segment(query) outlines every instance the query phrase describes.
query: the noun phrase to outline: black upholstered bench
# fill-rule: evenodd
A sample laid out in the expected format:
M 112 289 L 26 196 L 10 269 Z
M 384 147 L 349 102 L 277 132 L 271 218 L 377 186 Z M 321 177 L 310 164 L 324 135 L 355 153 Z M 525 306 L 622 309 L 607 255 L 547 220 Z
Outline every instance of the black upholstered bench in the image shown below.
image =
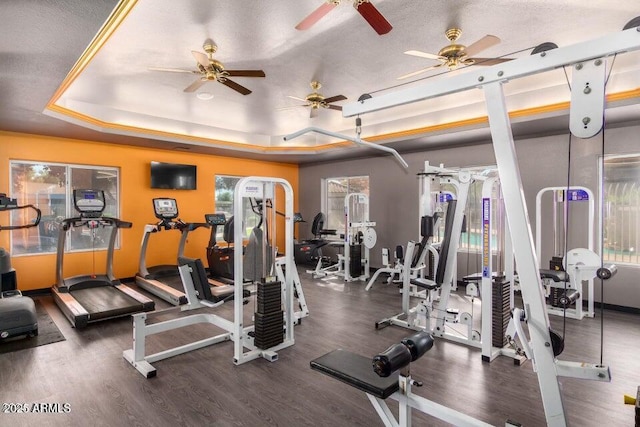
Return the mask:
M 310 363 L 312 369 L 323 373 L 338 380 L 379 398 L 385 399 L 390 396 L 399 389 L 399 384 L 397 376 L 384 378 L 377 375 L 372 368 L 372 359 L 347 351 L 341 349 L 337 349 L 313 360 Z

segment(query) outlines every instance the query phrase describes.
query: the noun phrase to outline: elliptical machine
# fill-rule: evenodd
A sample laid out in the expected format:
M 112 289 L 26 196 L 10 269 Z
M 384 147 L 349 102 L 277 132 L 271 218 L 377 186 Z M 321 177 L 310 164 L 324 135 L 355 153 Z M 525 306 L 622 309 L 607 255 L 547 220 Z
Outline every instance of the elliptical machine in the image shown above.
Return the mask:
M 311 231 L 313 235 L 312 239 L 300 241 L 294 245 L 295 264 L 310 265 L 315 265 L 322 256 L 322 248 L 330 243 L 323 237 L 327 235 L 336 235 L 336 230 L 324 229 L 324 224 L 326 221 L 326 215 L 320 211 L 314 218 L 312 224 Z M 302 220 L 298 222 L 303 222 Z
M 21 335 L 33 337 L 38 335 L 38 327 L 35 304 L 31 298 L 24 296 L 17 288 L 16 272 L 11 266 L 9 253 L 0 247 L 0 340 Z M 41 211 L 33 205 L 18 206 L 17 200 L 9 198 L 4 193 L 0 193 L 0 212 L 5 211 L 31 208 L 37 215 L 33 222 L 28 224 L 9 226 L 0 226 L 0 231 L 9 230 L 25 229 L 38 226 L 41 218 Z
M 216 214 L 205 214 L 205 220 L 211 227 L 210 239 L 207 248 L 207 260 L 211 277 L 233 280 L 234 276 L 234 248 L 230 246 L 234 241 L 234 220 L 233 215 L 228 221 L 223 213 Z M 219 226 L 223 226 L 223 238 L 226 243 L 226 247 L 222 247 L 217 244 L 217 230 Z

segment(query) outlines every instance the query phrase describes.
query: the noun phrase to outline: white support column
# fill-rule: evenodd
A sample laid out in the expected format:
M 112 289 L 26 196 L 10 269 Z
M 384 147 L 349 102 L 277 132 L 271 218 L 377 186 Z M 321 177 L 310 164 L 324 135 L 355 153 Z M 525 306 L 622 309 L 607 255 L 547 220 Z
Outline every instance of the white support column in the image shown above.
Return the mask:
M 483 85 L 494 149 L 508 219 L 512 236 L 515 257 L 518 268 L 522 295 L 529 321 L 529 331 L 531 338 L 534 356 L 547 424 L 551 426 L 566 426 L 562 397 L 556 373 L 556 369 L 549 331 L 549 321 L 547 313 L 533 245 L 533 239 L 517 160 L 512 132 L 501 81 Z
M 493 296 L 492 292 L 493 282 L 493 259 L 491 247 L 491 235 L 495 221 L 491 213 L 493 200 L 492 196 L 493 188 L 497 181 L 497 177 L 490 177 L 483 183 L 482 194 L 482 269 L 482 274 L 480 286 L 481 304 L 481 335 L 482 339 L 481 346 L 483 360 L 490 361 L 493 359 L 492 350 L 492 338 L 493 334 L 492 327 L 492 316 Z

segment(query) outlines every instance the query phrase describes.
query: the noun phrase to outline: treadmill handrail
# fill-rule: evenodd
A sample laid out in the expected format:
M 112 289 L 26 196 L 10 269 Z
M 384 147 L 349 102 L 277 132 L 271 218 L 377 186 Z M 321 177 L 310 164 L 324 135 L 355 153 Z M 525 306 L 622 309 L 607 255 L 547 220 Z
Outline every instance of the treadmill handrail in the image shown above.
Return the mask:
M 163 219 L 155 224 L 156 228 L 156 231 L 160 231 L 161 229 L 170 230 L 176 229 L 177 230 L 181 230 L 189 225 L 179 218 L 172 218 L 170 219 Z
M 123 221 L 117 218 L 109 217 L 101 217 L 91 218 L 76 217 L 63 219 L 58 238 L 56 264 L 56 284 L 59 290 L 66 292 L 70 291 L 65 284 L 65 280 L 63 274 L 63 267 L 67 232 L 70 228 L 83 226 L 93 221 L 98 223 L 98 226 L 111 227 L 107 249 L 107 255 L 105 273 L 111 285 L 116 285 L 120 283 L 116 278 L 113 271 L 113 257 L 118 228 L 132 228 L 132 223 L 127 221 Z
M 11 204 L 0 204 L 0 211 L 18 210 L 30 208 L 36 211 L 36 218 L 31 223 L 25 224 L 4 226 L 0 225 L 0 231 L 14 230 L 23 229 L 34 227 L 39 225 L 41 218 L 41 210 L 31 204 L 20 206 L 15 205 Z M 14 198 L 10 200 L 15 200 Z
M 111 217 L 97 217 L 93 218 L 80 216 L 80 217 L 67 218 L 62 221 L 62 227 L 65 232 L 71 228 L 76 228 L 85 226 L 91 223 L 95 223 L 98 226 L 106 227 L 111 226 L 118 228 L 132 228 L 132 222 L 123 221 L 117 218 Z

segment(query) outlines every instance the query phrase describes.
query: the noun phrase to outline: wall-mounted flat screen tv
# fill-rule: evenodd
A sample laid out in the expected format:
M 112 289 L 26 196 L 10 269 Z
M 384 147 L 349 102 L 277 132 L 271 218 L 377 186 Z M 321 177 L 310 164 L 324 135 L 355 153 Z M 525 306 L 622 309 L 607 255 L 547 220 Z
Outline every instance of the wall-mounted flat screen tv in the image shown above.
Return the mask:
M 168 189 L 191 190 L 195 190 L 197 186 L 197 167 L 193 165 L 176 164 L 157 162 L 153 161 L 151 164 L 151 188 L 158 189 Z

